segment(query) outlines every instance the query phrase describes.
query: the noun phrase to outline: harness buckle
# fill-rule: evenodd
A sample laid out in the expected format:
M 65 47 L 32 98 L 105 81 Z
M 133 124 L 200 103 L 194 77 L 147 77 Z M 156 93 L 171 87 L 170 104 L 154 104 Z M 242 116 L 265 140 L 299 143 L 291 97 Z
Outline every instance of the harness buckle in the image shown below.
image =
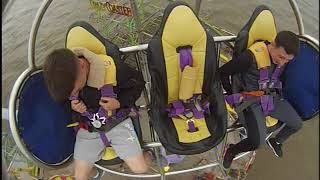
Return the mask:
M 194 112 L 190 111 L 186 113 L 185 112 L 185 116 L 188 118 L 192 118 L 194 114 L 192 113 Z
M 189 128 L 188 127 L 188 132 L 192 132 L 190 133 L 194 132 L 197 132 L 199 130 L 196 126 L 195 128 L 195 121 L 192 119 L 188 119 L 186 122 Z
M 203 112 L 204 111 L 200 104 L 200 102 L 197 98 L 197 100 L 195 100 L 194 104 L 196 109 L 200 112 Z
M 90 123 L 96 128 L 99 128 L 106 123 L 106 117 L 102 116 L 100 118 L 99 113 L 94 113 L 93 117 L 89 119 L 93 122 Z
M 275 83 L 272 81 L 268 84 L 268 88 L 273 88 Z
M 268 87 L 269 79 L 262 79 L 264 80 L 260 80 L 258 81 L 259 85 L 259 89 L 262 90 L 266 89 Z

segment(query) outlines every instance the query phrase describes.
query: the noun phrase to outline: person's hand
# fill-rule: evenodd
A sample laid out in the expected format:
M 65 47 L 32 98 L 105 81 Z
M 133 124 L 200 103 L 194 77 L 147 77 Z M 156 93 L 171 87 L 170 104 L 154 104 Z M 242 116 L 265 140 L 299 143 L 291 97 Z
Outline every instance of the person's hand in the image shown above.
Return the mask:
M 99 104 L 102 107 L 107 111 L 110 111 L 120 108 L 120 103 L 117 99 L 109 97 L 101 97 Z
M 75 112 L 83 113 L 87 111 L 87 107 L 86 106 L 83 102 L 83 101 L 76 100 L 72 100 L 71 102 L 71 106 L 72 110 L 77 111 Z

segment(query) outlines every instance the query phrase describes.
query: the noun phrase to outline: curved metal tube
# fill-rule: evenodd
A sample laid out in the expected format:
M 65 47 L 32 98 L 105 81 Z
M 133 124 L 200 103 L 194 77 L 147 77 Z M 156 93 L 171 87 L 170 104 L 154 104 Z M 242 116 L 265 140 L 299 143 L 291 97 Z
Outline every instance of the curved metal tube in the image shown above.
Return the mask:
M 36 38 L 38 30 L 44 14 L 49 6 L 51 4 L 52 0 L 44 0 L 39 9 L 37 12 L 35 19 L 33 22 L 29 38 L 28 49 L 28 63 L 29 67 L 34 68 L 36 68 L 35 59 L 35 50 Z
M 295 0 L 289 0 L 289 2 L 293 11 L 297 22 L 299 33 L 299 35 L 303 35 L 305 34 L 304 29 L 303 20 L 302 22 L 302 17 L 297 4 Z
M 302 35 L 299 37 L 305 40 L 309 43 L 311 43 L 311 45 L 319 51 L 319 41 L 311 36 L 306 34 Z
M 123 173 L 105 168 L 105 167 L 95 164 L 96 167 L 110 173 L 118 175 L 127 177 L 142 178 L 149 178 L 160 177 L 161 175 L 160 173 L 156 174 L 135 174 Z M 220 165 L 219 164 L 218 162 L 215 162 L 211 163 L 193 168 L 182 170 L 174 171 L 165 173 L 166 176 L 179 174 L 192 172 L 208 168 L 216 166 Z M 238 155 L 233 159 L 235 160 L 239 159 L 247 155 L 253 151 L 248 151 L 250 152 L 246 152 Z
M 148 49 L 148 44 L 142 44 L 134 46 L 133 46 L 121 48 L 119 50 L 124 53 L 130 53 L 140 51 L 144 51 Z M 231 35 L 229 36 L 219 36 L 213 37 L 214 41 L 217 42 L 230 42 L 235 40 L 236 36 L 235 35 Z
M 110 173 L 118 175 L 127 177 L 144 178 L 149 178 L 160 177 L 161 175 L 160 173 L 156 174 L 135 174 L 123 173 L 108 169 L 103 167 L 99 165 L 94 165 L 98 168 Z M 174 171 L 165 173 L 166 176 L 179 174 L 191 172 L 200 170 L 219 165 L 219 163 L 215 162 L 216 163 L 212 163 L 205 165 L 194 168 L 187 169 L 185 170 Z

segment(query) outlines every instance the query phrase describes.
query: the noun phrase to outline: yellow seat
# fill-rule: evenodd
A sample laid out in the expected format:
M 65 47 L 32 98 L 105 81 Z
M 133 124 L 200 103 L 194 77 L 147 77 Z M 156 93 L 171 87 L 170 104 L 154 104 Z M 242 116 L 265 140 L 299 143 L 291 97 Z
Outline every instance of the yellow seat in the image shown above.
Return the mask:
M 205 29 L 196 15 L 188 4 L 180 1 L 176 1 L 169 4 L 165 10 L 160 27 L 157 32 L 149 43 L 148 50 L 148 65 L 152 81 L 151 86 L 151 96 L 152 100 L 150 110 L 150 119 L 159 138 L 166 150 L 176 154 L 195 154 L 204 152 L 216 146 L 223 138 L 226 132 L 227 113 L 225 108 L 221 86 L 217 86 L 218 82 L 215 77 L 215 73 L 218 67 L 216 60 L 216 54 L 214 41 L 212 37 Z M 201 100 L 207 100 L 209 104 L 210 113 L 205 114 L 204 118 L 197 119 L 193 116 L 187 118 L 180 114 L 180 117 L 173 117 L 165 110 L 174 102 L 184 102 L 194 95 Z M 189 57 L 192 56 L 192 63 L 187 65 L 183 68 L 180 67 L 180 57 L 185 55 Z M 194 127 L 197 131 L 187 131 Z
M 239 56 L 242 52 L 252 46 L 255 42 L 269 40 L 267 41 L 272 42 L 275 38 L 277 33 L 276 30 L 276 26 L 274 17 L 271 11 L 266 5 L 261 5 L 256 8 L 248 21 L 245 25 L 240 31 L 236 39 L 235 46 L 236 47 L 234 54 L 235 57 Z M 232 81 L 234 92 L 240 92 L 242 87 L 237 87 L 242 81 L 240 75 L 233 75 Z M 278 122 L 278 120 L 267 115 L 266 119 L 266 123 L 267 127 L 275 126 Z M 258 65 L 263 66 L 271 62 L 259 62 Z

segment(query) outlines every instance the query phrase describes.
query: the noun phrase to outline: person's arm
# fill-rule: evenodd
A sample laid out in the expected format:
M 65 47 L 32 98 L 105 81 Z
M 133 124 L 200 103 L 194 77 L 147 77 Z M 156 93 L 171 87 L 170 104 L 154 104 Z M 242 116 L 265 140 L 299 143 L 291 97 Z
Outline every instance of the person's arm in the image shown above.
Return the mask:
M 229 79 L 230 75 L 234 75 L 233 74 L 246 72 L 253 62 L 253 57 L 252 53 L 248 50 L 245 50 L 240 56 L 235 59 L 233 59 L 228 62 L 218 69 L 218 72 L 220 76 L 222 83 L 223 86 L 227 93 L 228 94 L 232 94 L 232 87 Z
M 123 63 L 118 63 L 117 74 L 117 96 L 118 100 L 120 103 L 120 108 L 125 108 L 134 106 L 136 101 L 141 95 L 143 89 L 145 85 L 145 82 L 143 78 L 142 73 L 128 66 L 127 64 Z

